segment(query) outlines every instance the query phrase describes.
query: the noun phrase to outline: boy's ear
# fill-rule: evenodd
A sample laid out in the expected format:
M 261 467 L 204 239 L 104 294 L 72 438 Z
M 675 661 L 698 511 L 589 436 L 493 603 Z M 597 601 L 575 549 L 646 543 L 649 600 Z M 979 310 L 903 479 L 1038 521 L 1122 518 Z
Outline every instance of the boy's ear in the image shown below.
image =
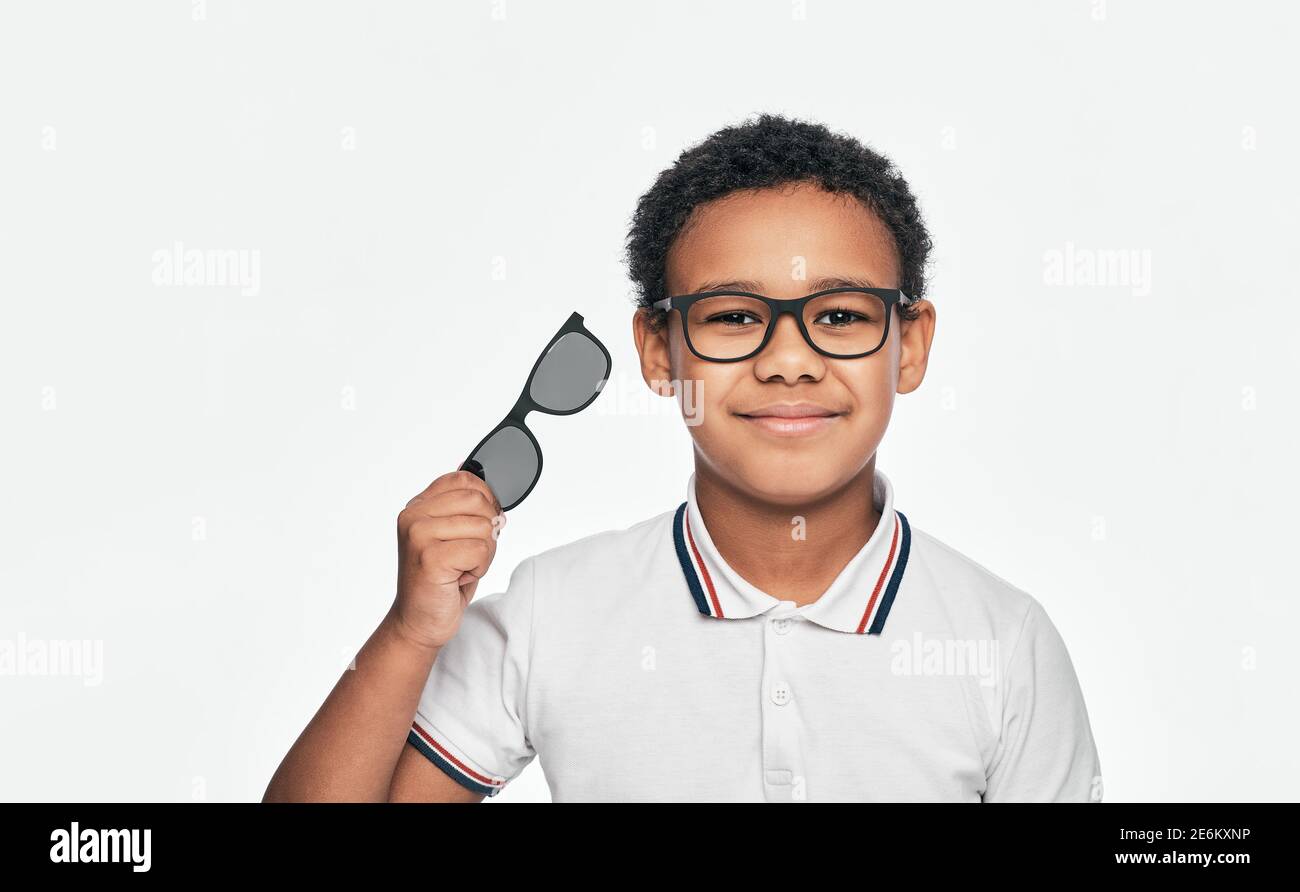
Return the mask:
M 914 306 L 917 315 L 913 319 L 900 322 L 900 354 L 897 393 L 904 394 L 912 392 L 920 386 L 926 372 L 935 326 L 936 315 L 934 306 L 929 300 L 920 300 Z
M 673 396 L 670 350 L 668 343 L 670 329 L 669 320 L 665 320 L 658 330 L 652 330 L 650 311 L 640 307 L 633 316 L 633 332 L 634 342 L 639 355 L 641 369 L 644 381 L 651 390 L 661 396 Z

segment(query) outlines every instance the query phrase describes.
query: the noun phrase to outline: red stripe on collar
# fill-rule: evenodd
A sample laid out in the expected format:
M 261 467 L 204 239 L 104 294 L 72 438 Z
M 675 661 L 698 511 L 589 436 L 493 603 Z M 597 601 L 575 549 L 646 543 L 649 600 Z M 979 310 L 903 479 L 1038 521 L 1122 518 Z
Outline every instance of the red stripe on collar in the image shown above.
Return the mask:
M 864 613 L 856 631 L 860 635 L 866 627 L 894 560 L 898 545 L 899 537 L 899 523 L 896 514 L 891 545 L 888 557 L 883 567 L 870 597 Z
M 684 522 L 689 543 L 697 565 L 706 585 L 715 614 L 716 618 L 725 618 L 721 609 L 717 594 L 709 573 L 695 543 L 691 530 L 689 520 L 689 510 L 684 515 Z

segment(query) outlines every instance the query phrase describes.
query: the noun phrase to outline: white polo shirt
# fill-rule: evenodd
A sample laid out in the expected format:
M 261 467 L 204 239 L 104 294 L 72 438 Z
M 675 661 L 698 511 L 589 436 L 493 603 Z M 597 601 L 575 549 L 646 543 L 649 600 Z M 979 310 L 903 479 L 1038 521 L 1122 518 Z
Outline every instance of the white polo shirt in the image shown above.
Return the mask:
M 515 568 L 505 591 L 478 598 L 467 607 L 458 633 L 440 652 L 424 688 L 407 741 L 463 785 L 492 797 L 538 755 L 554 801 L 1100 801 L 1100 767 L 1082 694 L 1064 643 L 1038 601 L 912 525 L 895 504 L 891 482 L 877 470 L 872 493 L 882 518 L 870 539 L 819 599 L 801 607 L 755 588 L 728 566 L 715 548 L 696 502 L 693 474 L 682 506 L 624 529 L 602 532 L 527 558 Z

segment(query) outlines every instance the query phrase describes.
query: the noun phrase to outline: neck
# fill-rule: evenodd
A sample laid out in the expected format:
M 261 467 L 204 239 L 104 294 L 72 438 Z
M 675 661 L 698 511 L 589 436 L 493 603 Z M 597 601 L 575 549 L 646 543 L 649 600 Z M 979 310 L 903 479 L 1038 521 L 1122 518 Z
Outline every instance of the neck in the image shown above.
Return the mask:
M 817 600 L 870 538 L 881 518 L 873 500 L 874 455 L 860 473 L 838 490 L 810 502 L 792 506 L 769 503 L 736 488 L 697 458 L 695 490 L 698 507 L 713 542 L 725 562 L 749 583 L 776 598 L 803 605 Z

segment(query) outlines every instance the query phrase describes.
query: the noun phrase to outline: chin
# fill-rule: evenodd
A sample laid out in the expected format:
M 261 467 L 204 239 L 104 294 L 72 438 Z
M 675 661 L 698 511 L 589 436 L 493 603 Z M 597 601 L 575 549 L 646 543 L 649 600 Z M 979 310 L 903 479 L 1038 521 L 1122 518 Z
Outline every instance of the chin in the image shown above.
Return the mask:
M 787 452 L 773 452 L 765 456 L 750 456 L 731 465 L 732 475 L 743 488 L 757 494 L 769 503 L 797 505 L 813 501 L 833 491 L 851 475 L 850 468 L 840 467 L 826 457 L 814 454 L 794 455 Z

